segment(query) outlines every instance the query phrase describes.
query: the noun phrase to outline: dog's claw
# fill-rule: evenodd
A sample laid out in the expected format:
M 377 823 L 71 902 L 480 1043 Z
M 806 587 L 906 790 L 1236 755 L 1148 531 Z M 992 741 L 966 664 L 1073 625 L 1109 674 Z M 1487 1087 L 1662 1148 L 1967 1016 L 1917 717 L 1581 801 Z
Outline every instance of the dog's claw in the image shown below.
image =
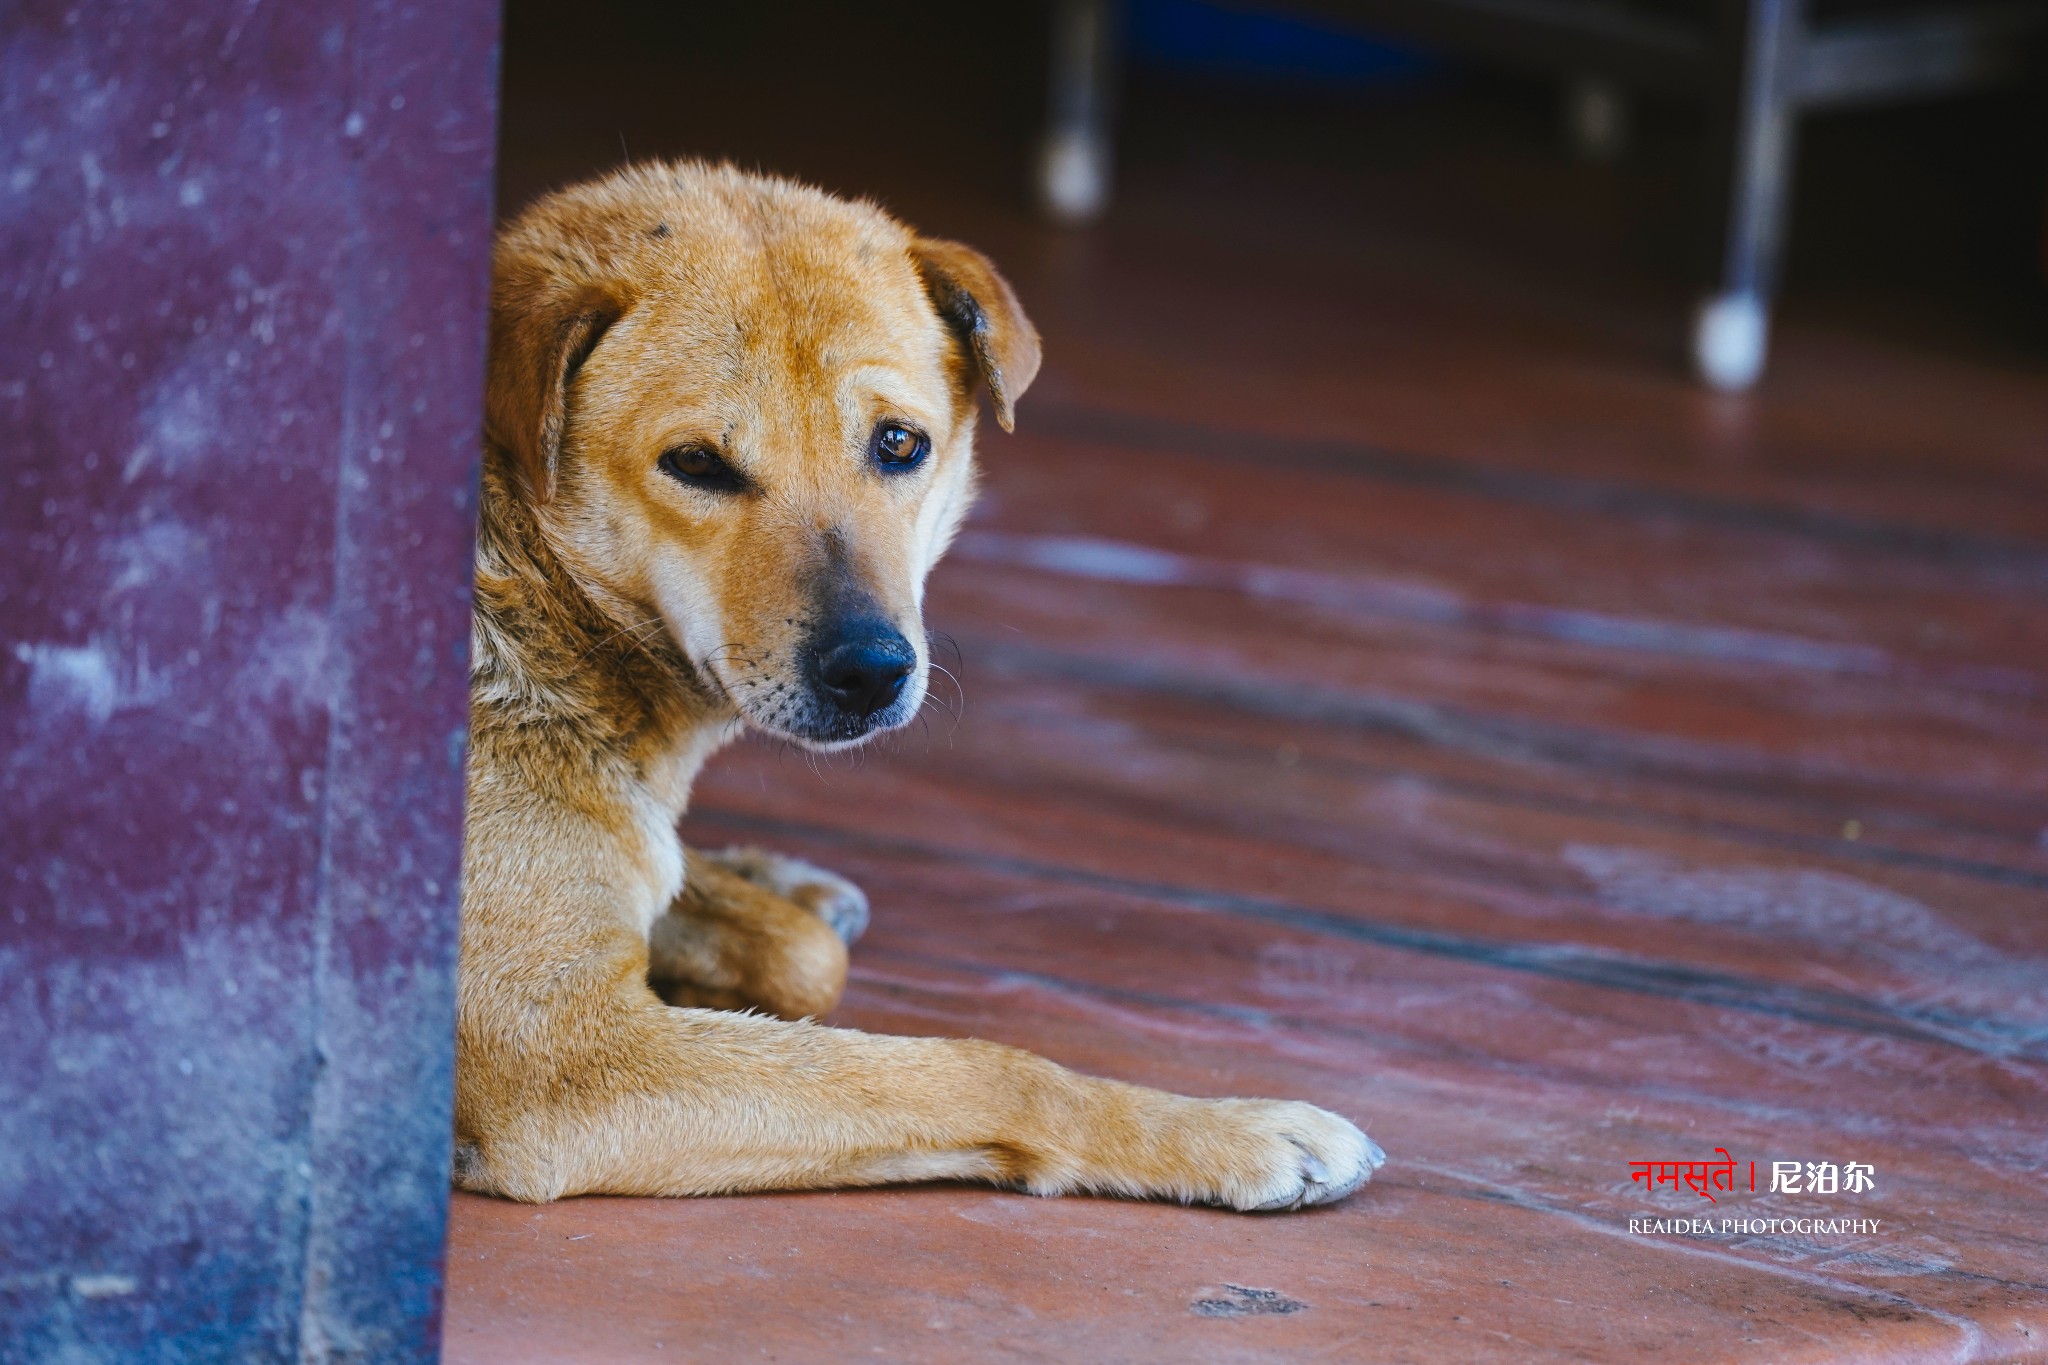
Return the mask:
M 1221 1188 L 1215 1201 L 1246 1211 L 1277 1212 L 1330 1203 L 1345 1197 L 1366 1183 L 1385 1160 L 1385 1151 L 1348 1121 L 1312 1106 L 1292 1102 L 1235 1100 L 1212 1102 L 1207 1111 L 1237 1131 L 1247 1163 L 1235 1172 L 1238 1189 Z
M 843 877 L 799 859 L 754 848 L 736 847 L 701 855 L 729 871 L 814 912 L 849 947 L 861 937 L 870 922 L 869 900 L 860 888 Z
M 846 945 L 851 946 L 864 934 L 870 919 L 870 910 L 864 893 L 849 883 L 842 888 L 834 888 L 831 893 L 809 902 L 800 901 L 816 912 Z

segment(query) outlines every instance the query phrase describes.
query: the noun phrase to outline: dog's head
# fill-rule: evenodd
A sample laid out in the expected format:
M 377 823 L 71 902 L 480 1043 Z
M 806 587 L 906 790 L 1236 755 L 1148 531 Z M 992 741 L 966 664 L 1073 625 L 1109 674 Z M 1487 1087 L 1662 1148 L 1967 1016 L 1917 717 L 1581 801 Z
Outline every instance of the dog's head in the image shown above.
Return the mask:
M 641 166 L 543 199 L 501 234 L 494 259 L 487 435 L 509 455 L 555 557 L 628 629 L 665 629 L 698 671 L 754 726 L 817 747 L 838 747 L 905 723 L 923 702 L 929 662 L 921 609 L 924 582 L 971 503 L 975 390 L 985 384 L 1002 427 L 1039 366 L 1039 340 L 1006 282 L 976 250 L 918 236 L 877 209 L 725 167 Z

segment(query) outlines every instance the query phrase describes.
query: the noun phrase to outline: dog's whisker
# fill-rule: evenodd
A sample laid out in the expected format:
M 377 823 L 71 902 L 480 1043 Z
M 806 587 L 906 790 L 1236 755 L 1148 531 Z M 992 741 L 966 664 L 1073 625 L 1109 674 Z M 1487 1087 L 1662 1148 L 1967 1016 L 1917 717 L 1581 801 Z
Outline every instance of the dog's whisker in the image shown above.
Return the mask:
M 928 644 L 935 648 L 942 644 L 951 651 L 957 664 L 963 661 L 962 653 L 955 638 L 946 632 L 929 630 L 925 632 Z
M 759 661 L 742 653 L 746 647 L 743 642 L 729 642 L 709 652 L 702 661 L 702 666 L 708 668 L 717 663 L 729 662 L 735 659 L 744 666 L 751 669 L 759 669 Z
M 639 633 L 663 624 L 663 618 L 657 615 L 621 628 L 604 637 L 593 644 L 579 657 L 579 662 L 586 660 L 599 649 L 623 637 L 637 637 Z
M 929 720 L 925 712 L 925 707 L 933 707 L 946 715 L 951 723 L 948 728 L 947 735 L 949 746 L 960 722 L 960 714 L 946 707 L 934 697 L 928 694 L 919 707 L 919 718 L 925 722 L 929 734 Z
M 957 721 L 964 712 L 966 699 L 964 685 L 957 676 L 934 663 L 933 667 L 951 686 L 943 688 L 935 682 L 927 688 L 927 697 L 946 711 Z
M 957 720 L 964 707 L 964 686 L 956 675 L 932 659 L 929 663 L 930 668 L 950 680 L 955 696 L 955 704 L 948 708 Z M 927 689 L 927 700 L 937 696 L 936 689 Z

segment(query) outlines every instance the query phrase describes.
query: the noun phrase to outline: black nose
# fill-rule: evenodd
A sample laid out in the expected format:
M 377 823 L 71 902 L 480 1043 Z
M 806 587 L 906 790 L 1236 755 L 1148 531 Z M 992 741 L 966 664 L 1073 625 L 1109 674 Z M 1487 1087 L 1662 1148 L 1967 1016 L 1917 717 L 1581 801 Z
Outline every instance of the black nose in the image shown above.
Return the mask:
M 845 623 L 813 649 L 810 670 L 813 684 L 820 695 L 848 713 L 865 719 L 890 705 L 901 695 L 904 684 L 917 659 L 909 642 L 891 626 L 879 620 L 858 620 Z

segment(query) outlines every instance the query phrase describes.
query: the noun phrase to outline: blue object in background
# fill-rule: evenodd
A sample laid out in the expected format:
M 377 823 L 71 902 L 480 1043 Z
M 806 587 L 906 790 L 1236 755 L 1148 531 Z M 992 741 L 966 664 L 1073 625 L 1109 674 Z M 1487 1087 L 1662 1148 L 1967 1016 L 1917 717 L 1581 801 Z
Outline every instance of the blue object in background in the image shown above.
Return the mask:
M 1441 65 L 1432 55 L 1368 33 L 1332 26 L 1318 19 L 1238 10 L 1197 0 L 1129 0 L 1126 34 L 1131 57 L 1142 65 L 1210 74 L 1334 87 L 1369 88 L 1408 84 L 1437 73 Z

